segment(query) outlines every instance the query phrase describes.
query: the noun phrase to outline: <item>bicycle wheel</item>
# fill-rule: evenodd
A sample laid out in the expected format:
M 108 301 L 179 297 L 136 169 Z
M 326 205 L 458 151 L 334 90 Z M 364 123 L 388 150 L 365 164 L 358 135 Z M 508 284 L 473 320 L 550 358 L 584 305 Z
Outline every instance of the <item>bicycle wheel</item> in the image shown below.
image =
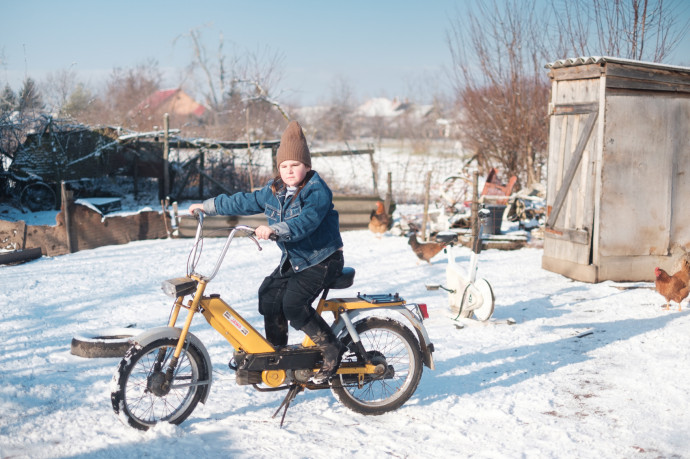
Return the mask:
M 37 182 L 27 185 L 22 191 L 20 197 L 20 202 L 22 206 L 33 212 L 49 210 L 52 210 L 56 208 L 56 195 L 53 189 L 48 185 L 42 182 Z
M 111 397 L 113 411 L 131 426 L 141 430 L 147 430 L 152 426 L 161 421 L 177 424 L 182 423 L 192 412 L 208 388 L 210 382 L 209 365 L 205 360 L 201 351 L 191 344 L 184 348 L 178 361 L 173 378 L 169 387 L 164 386 L 165 374 L 177 344 L 177 339 L 163 338 L 154 341 L 142 348 L 135 345 L 129 349 L 120 363 L 114 376 Z
M 382 375 L 366 375 L 362 382 L 358 381 L 357 376 L 349 375 L 337 375 L 331 382 L 332 391 L 341 403 L 356 412 L 366 415 L 379 415 L 399 408 L 410 398 L 418 386 L 422 373 L 422 364 L 421 353 L 417 339 L 409 329 L 394 320 L 371 317 L 356 323 L 356 329 L 372 363 L 385 365 L 386 369 Z M 347 354 L 342 362 L 355 361 L 354 357 L 347 358 Z M 344 342 L 347 346 L 353 340 L 348 336 Z

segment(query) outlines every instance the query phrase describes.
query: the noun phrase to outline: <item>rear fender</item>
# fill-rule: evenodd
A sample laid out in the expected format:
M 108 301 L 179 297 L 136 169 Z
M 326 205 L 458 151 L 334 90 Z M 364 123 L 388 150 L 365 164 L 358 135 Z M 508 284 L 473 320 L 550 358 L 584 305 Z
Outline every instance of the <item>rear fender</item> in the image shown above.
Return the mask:
M 169 338 L 179 340 L 182 331 L 180 328 L 163 326 L 154 328 L 146 331 L 130 339 L 133 343 L 143 347 L 159 339 Z M 209 384 L 205 386 L 205 390 L 200 402 L 205 403 L 210 390 L 212 379 L 212 363 L 207 350 L 199 338 L 190 332 L 188 332 L 186 341 L 191 343 L 201 351 L 206 362 L 208 370 L 208 376 Z

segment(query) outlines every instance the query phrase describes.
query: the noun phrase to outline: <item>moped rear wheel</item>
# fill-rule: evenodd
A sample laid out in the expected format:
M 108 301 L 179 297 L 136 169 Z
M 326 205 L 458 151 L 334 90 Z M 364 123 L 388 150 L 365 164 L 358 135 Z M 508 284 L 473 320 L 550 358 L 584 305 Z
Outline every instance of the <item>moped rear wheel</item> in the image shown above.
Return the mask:
M 379 415 L 396 409 L 403 405 L 415 392 L 422 374 L 422 358 L 417 339 L 409 329 L 394 320 L 370 317 L 355 324 L 363 345 L 373 363 L 383 363 L 387 368 L 383 375 L 367 375 L 362 382 L 354 375 L 337 375 L 331 382 L 332 391 L 342 404 L 356 412 L 367 415 Z M 349 335 L 343 342 L 348 346 L 351 342 Z M 347 353 L 342 362 L 348 362 Z
M 177 344 L 177 339 L 163 338 L 154 341 L 142 348 L 135 344 L 129 349 L 120 363 L 114 376 L 111 397 L 114 412 L 124 421 L 131 426 L 141 430 L 147 430 L 157 423 L 162 421 L 174 424 L 180 424 L 190 415 L 206 391 L 210 377 L 207 364 L 201 351 L 191 344 L 183 348 L 169 387 L 165 385 L 165 374 Z

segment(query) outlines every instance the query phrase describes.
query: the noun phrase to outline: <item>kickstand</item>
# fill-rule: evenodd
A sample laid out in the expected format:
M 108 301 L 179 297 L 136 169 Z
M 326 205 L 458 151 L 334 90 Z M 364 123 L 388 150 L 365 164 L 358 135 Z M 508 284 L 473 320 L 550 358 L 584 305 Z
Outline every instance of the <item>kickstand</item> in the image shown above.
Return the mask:
M 292 384 L 289 389 L 284 399 L 272 417 L 275 418 L 282 408 L 284 408 L 280 424 L 281 429 L 282 428 L 286 413 L 289 407 L 291 402 L 302 389 L 302 386 L 296 384 Z

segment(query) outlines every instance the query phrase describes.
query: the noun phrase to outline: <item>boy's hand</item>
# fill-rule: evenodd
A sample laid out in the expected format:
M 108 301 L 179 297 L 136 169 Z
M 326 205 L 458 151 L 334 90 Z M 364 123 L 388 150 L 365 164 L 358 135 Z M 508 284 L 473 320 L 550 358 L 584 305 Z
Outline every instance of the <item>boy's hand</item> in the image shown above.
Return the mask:
M 255 229 L 255 233 L 256 237 L 260 240 L 269 240 L 274 233 L 274 231 L 270 228 L 269 227 L 264 225 L 260 225 Z
M 203 212 L 203 204 L 201 203 L 196 203 L 189 206 L 188 212 L 191 214 L 193 214 L 195 210 L 199 210 L 199 211 Z

